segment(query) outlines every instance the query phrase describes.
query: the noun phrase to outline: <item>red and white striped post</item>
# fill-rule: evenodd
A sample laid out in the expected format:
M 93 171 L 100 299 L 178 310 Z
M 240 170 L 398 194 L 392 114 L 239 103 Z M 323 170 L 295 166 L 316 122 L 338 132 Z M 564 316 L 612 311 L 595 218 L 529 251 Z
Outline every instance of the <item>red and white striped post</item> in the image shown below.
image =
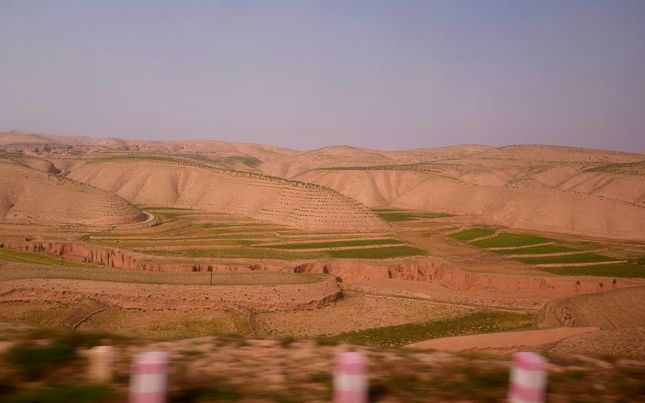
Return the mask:
M 136 355 L 131 369 L 130 390 L 129 403 L 164 403 L 166 400 L 167 376 L 167 367 L 168 362 L 167 353 L 159 351 L 152 351 L 150 352 L 144 352 Z
M 547 374 L 546 370 L 547 364 L 547 360 L 539 354 L 531 352 L 518 352 L 513 355 L 513 365 L 510 376 L 510 381 L 508 397 L 509 402 L 514 403 L 543 403 L 545 400 L 545 391 L 547 383 Z
M 368 403 L 368 397 L 367 359 L 361 352 L 346 352 L 338 355 L 334 377 L 334 399 L 335 403 Z

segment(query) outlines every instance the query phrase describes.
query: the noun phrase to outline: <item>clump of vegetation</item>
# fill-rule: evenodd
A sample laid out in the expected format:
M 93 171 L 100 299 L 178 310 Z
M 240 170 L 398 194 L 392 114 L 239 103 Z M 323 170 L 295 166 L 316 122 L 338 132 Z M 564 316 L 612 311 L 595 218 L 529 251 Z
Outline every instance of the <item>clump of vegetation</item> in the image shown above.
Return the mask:
M 462 365 L 446 368 L 442 372 L 440 377 L 435 373 L 408 373 L 394 372 L 387 375 L 370 386 L 370 397 L 375 400 L 388 396 L 396 396 L 403 401 L 410 402 L 425 402 L 430 397 L 444 401 L 462 400 L 484 402 L 497 402 L 502 400 L 507 392 L 509 373 L 508 368 L 501 366 L 489 366 L 483 367 Z
M 102 344 L 107 340 L 111 342 L 123 342 L 128 340 L 122 337 L 96 333 L 64 332 L 42 328 L 27 334 L 22 338 L 27 340 L 13 346 L 6 354 L 5 359 L 18 373 L 21 377 L 27 380 L 35 380 L 43 378 L 56 371 L 60 367 L 73 362 L 79 359 L 77 349 L 91 347 Z M 50 339 L 50 343 L 42 344 L 43 338 Z
M 511 330 L 526 329 L 532 327 L 534 323 L 529 315 L 505 312 L 476 312 L 459 318 L 419 323 L 413 323 L 348 332 L 328 337 L 329 340 L 342 341 L 363 345 L 383 347 L 392 347 L 401 346 L 424 340 L 443 337 Z
M 98 385 L 64 385 L 62 386 L 13 391 L 4 395 L 0 393 L 0 400 L 6 403 L 58 403 L 62 402 L 71 403 L 93 403 L 110 402 L 115 401 L 115 394 L 108 386 Z
M 296 341 L 296 338 L 292 336 L 285 336 L 281 338 L 280 337 L 279 343 L 283 348 L 287 348 Z
M 171 393 L 168 401 L 180 403 L 187 402 L 227 401 L 232 402 L 240 400 L 244 395 L 238 386 L 233 385 L 225 380 L 217 378 L 218 379 L 188 380 L 179 379 L 177 390 Z
M 40 379 L 60 366 L 78 358 L 75 345 L 66 340 L 59 340 L 50 345 L 20 344 L 13 347 L 7 352 L 7 360 L 19 373 L 23 377 L 28 380 L 33 380 Z

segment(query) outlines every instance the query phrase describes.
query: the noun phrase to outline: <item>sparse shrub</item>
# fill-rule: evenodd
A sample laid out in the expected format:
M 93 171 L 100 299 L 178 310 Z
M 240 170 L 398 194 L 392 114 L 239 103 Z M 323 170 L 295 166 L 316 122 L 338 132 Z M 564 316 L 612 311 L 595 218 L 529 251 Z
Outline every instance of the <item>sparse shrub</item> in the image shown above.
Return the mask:
M 114 392 L 110 390 L 107 386 L 95 385 L 66 385 L 61 387 L 49 388 L 51 387 L 28 390 L 24 390 L 15 392 L 3 397 L 3 401 L 7 403 L 57 403 L 61 402 L 72 403 L 96 403 L 114 401 Z
M 297 340 L 292 336 L 283 336 L 279 341 L 280 345 L 284 348 L 287 348 Z
M 53 345 L 42 346 L 30 344 L 20 344 L 11 348 L 7 354 L 7 361 L 16 368 L 19 373 L 25 378 L 29 380 L 35 380 L 41 378 L 61 365 L 74 360 L 78 357 L 76 351 L 75 346 L 68 340 L 58 340 Z
M 338 340 L 326 337 L 320 337 L 316 339 L 316 342 L 317 346 L 333 346 L 338 345 L 339 341 Z
M 238 387 L 220 379 L 209 379 L 211 380 L 189 381 L 184 381 L 180 380 L 178 383 L 178 390 L 169 396 L 169 401 L 175 403 L 183 403 L 209 401 L 239 401 L 243 396 Z

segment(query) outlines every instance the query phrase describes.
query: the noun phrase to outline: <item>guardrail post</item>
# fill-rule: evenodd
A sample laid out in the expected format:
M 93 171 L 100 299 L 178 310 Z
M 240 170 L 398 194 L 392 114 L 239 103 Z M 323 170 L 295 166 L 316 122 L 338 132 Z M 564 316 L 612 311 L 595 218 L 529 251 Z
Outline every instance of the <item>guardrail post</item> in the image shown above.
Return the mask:
M 545 400 L 545 393 L 547 382 L 547 374 L 546 370 L 547 364 L 547 360 L 539 354 L 531 352 L 518 352 L 513 355 L 513 365 L 511 370 L 508 397 L 509 402 L 514 403 L 543 403 Z
M 334 377 L 334 401 L 337 403 L 367 403 L 368 399 L 367 359 L 361 352 L 346 352 L 338 355 Z
M 166 400 L 167 378 L 167 366 L 168 362 L 167 353 L 159 351 L 152 351 L 150 352 L 144 352 L 136 355 L 131 368 L 130 388 L 129 403 L 164 403 Z

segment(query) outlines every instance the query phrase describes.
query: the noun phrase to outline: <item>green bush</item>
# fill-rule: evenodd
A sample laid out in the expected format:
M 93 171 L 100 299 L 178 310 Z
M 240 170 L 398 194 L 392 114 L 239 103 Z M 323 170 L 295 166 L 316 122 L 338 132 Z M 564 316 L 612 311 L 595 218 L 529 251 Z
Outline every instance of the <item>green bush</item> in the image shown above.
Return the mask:
M 7 352 L 7 361 L 24 377 L 29 380 L 34 380 L 39 379 L 56 370 L 61 365 L 77 359 L 76 346 L 70 340 L 62 339 L 57 341 L 53 344 L 44 346 L 31 344 L 20 344 L 13 347 Z
M 1 400 L 7 403 L 58 403 L 62 402 L 69 403 L 96 403 L 114 401 L 114 394 L 107 386 L 93 385 L 66 385 L 54 388 L 49 387 L 30 390 L 22 390 L 14 392 L 4 396 L 0 395 Z

